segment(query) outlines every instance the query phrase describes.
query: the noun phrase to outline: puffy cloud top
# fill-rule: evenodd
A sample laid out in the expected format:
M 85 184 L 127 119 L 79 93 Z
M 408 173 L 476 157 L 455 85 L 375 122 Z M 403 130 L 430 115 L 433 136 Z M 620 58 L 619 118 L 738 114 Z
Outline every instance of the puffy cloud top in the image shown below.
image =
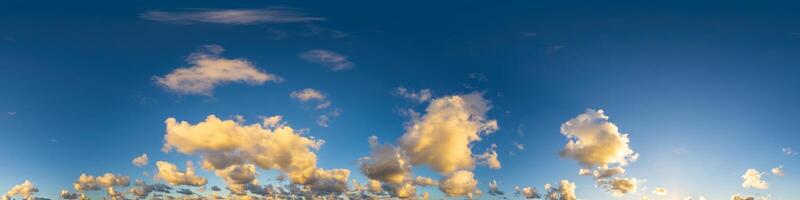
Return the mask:
M 624 165 L 634 156 L 634 152 L 628 145 L 629 142 L 628 135 L 620 133 L 616 125 L 608 121 L 609 117 L 605 115 L 603 110 L 596 110 L 588 109 L 586 112 L 566 122 L 561 125 L 561 133 L 566 136 L 569 140 L 562 151 L 560 155 L 574 159 L 587 167 L 602 166 L 616 163 Z
M 149 159 L 146 153 L 143 153 L 143 154 L 137 157 L 136 157 L 132 160 L 132 164 L 135 166 L 140 167 L 147 165 L 149 161 Z
M 161 179 L 172 185 L 202 186 L 207 183 L 207 179 L 196 174 L 195 170 L 191 161 L 186 161 L 186 169 L 184 173 L 178 170 L 176 165 L 168 162 L 162 161 L 156 162 L 157 170 L 156 178 Z
M 471 198 L 474 193 L 476 192 L 478 181 L 473 178 L 474 175 L 471 171 L 461 170 L 450 175 L 445 177 L 440 180 L 439 188 L 443 192 L 448 196 L 467 196 Z
M 480 135 L 495 132 L 498 128 L 496 121 L 487 119 L 486 112 L 490 109 L 489 102 L 483 98 L 481 93 L 472 93 L 467 95 L 442 97 L 432 101 L 426 109 L 426 113 L 419 118 L 415 117 L 406 127 L 406 133 L 400 138 L 400 146 L 409 155 L 412 164 L 424 164 L 441 173 L 451 173 L 463 169 L 473 169 L 475 164 L 469 143 L 480 140 Z
M 34 186 L 32 182 L 28 180 L 26 180 L 21 184 L 13 186 L 9 191 L 5 192 L 7 193 L 3 196 L 3 199 L 7 199 L 13 196 L 18 195 L 19 195 L 26 199 L 31 199 L 33 194 L 40 191 L 39 190 L 38 188 Z
M 767 189 L 769 185 L 766 181 L 762 180 L 762 173 L 755 169 L 748 169 L 745 173 L 741 178 L 743 179 L 742 187 L 747 188 L 763 189 Z

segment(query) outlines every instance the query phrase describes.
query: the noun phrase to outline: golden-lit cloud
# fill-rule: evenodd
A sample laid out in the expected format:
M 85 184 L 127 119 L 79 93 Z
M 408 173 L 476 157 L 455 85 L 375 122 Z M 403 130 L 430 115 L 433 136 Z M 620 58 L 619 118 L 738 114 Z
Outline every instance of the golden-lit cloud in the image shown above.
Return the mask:
M 653 190 L 653 194 L 661 196 L 667 195 L 668 193 L 667 189 L 665 188 L 664 188 L 658 187 L 660 188 L 656 188 Z
M 438 181 L 435 180 L 429 177 L 420 176 L 416 176 L 413 181 L 414 185 L 423 186 L 435 186 L 439 184 Z
M 774 175 L 779 176 L 785 176 L 785 174 L 783 170 L 784 165 L 781 165 L 777 167 L 771 169 L 771 173 Z
M 262 84 L 269 81 L 276 82 L 281 82 L 282 78 L 276 75 L 267 73 L 258 69 L 250 62 L 244 59 L 228 59 L 219 56 L 225 50 L 221 46 L 215 45 L 205 45 L 201 50 L 190 55 L 186 60 L 191 66 L 176 69 L 162 77 L 153 77 L 157 84 L 162 86 L 171 91 L 181 94 L 189 94 L 212 95 L 213 89 L 217 86 L 227 83 L 244 83 L 254 85 Z
M 541 198 L 541 196 L 535 188 L 529 187 L 524 187 L 516 186 L 514 187 L 515 193 L 515 195 L 520 195 L 526 199 L 534 199 Z
M 292 183 L 303 185 L 317 192 L 340 192 L 346 189 L 349 170 L 341 169 L 324 170 L 316 166 L 317 159 L 316 154 L 312 151 L 317 149 L 325 142 L 301 134 L 287 124 L 280 122 L 281 117 L 268 117 L 261 123 L 249 124 L 243 124 L 243 120 L 222 120 L 213 115 L 209 115 L 205 120 L 194 125 L 184 121 L 180 122 L 173 118 L 166 119 L 167 131 L 165 138 L 164 150 L 169 151 L 173 149 L 185 154 L 199 154 L 204 158 L 203 167 L 210 170 L 216 170 L 217 175 L 223 177 L 231 186 L 243 188 L 248 185 L 241 185 L 255 175 L 255 166 L 268 170 L 275 169 L 285 173 Z
M 195 170 L 191 161 L 186 161 L 186 168 L 185 172 L 181 172 L 176 165 L 168 162 L 162 161 L 156 161 L 157 170 L 157 174 L 155 174 L 155 178 L 163 180 L 172 185 L 201 186 L 205 185 L 207 183 L 207 179 L 196 174 Z
M 478 181 L 474 179 L 472 171 L 461 170 L 455 172 L 448 176 L 442 178 L 439 182 L 439 189 L 443 192 L 448 196 L 467 196 L 471 199 L 477 188 Z
M 764 189 L 768 189 L 769 185 L 766 181 L 762 180 L 762 173 L 755 169 L 748 169 L 741 177 L 743 180 L 742 187 L 747 188 Z
M 146 153 L 143 153 L 143 154 L 137 157 L 136 157 L 132 160 L 132 164 L 135 166 L 140 167 L 147 165 L 149 161 L 149 159 Z
M 481 140 L 480 135 L 492 133 L 498 129 L 497 122 L 486 118 L 486 112 L 490 109 L 489 102 L 483 98 L 481 93 L 471 93 L 466 95 L 442 97 L 431 101 L 430 105 L 426 108 L 426 113 L 420 117 L 414 117 L 406 127 L 406 132 L 400 139 L 400 146 L 408 155 L 412 164 L 416 165 L 421 164 L 429 166 L 438 172 L 446 174 L 461 170 L 468 170 L 474 168 L 475 163 L 469 143 Z
M 545 184 L 545 191 L 546 189 L 545 199 L 550 200 L 577 200 L 575 193 L 576 186 L 575 183 L 570 182 L 567 180 L 561 180 L 558 185 L 554 186 L 555 185 Z
M 14 186 L 7 191 L 1 198 L 5 200 L 17 195 L 19 195 L 26 199 L 32 200 L 33 198 L 33 194 L 37 192 L 39 192 L 39 190 L 31 181 L 27 180 L 26 180 L 21 184 L 19 184 Z

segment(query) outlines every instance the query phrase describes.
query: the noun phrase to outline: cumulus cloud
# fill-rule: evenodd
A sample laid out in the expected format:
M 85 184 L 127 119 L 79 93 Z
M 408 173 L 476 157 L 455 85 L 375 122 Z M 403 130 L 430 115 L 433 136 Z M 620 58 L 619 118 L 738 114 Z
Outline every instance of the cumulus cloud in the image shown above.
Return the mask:
M 781 165 L 777 167 L 771 169 L 771 173 L 774 175 L 780 176 L 784 176 L 785 174 L 783 170 L 783 165 Z
M 489 182 L 489 188 L 488 192 L 489 194 L 494 196 L 499 195 L 504 195 L 504 191 L 503 193 L 499 188 L 496 180 L 491 180 L 493 181 Z
M 75 193 L 72 193 L 67 190 L 62 190 L 59 194 L 59 196 L 60 198 L 70 200 L 77 199 L 79 198 L 79 194 Z
M 140 167 L 147 165 L 149 161 L 148 157 L 146 153 L 143 153 L 143 154 L 137 157 L 136 157 L 132 160 L 132 164 L 135 166 Z
M 444 177 L 440 180 L 439 189 L 447 195 L 452 197 L 457 196 L 467 196 L 471 199 L 477 188 L 478 181 L 473 178 L 473 172 L 464 170 L 460 170 L 455 172 L 448 176 Z
M 748 169 L 741 177 L 743 180 L 742 187 L 747 188 L 763 189 L 767 189 L 769 185 L 766 181 L 762 180 L 762 173 L 755 169 Z
M 629 140 L 627 134 L 620 133 L 618 127 L 614 124 L 608 121 L 608 116 L 605 115 L 603 110 L 596 110 L 588 109 L 586 112 L 566 122 L 561 125 L 561 133 L 568 138 L 568 142 L 565 147 L 561 152 L 562 156 L 574 159 L 587 167 L 602 166 L 612 164 L 617 164 L 626 165 L 634 156 L 634 152 L 628 145 Z
M 660 188 L 656 188 L 653 190 L 653 194 L 661 196 L 669 194 L 668 193 L 668 192 L 666 188 L 664 188 L 658 187 Z
M 441 173 L 446 174 L 461 170 L 474 168 L 475 162 L 470 149 L 470 143 L 481 140 L 480 136 L 494 132 L 498 129 L 497 121 L 487 119 L 486 112 L 490 109 L 489 102 L 483 98 L 481 93 L 472 93 L 464 95 L 448 96 L 433 100 L 426 109 L 426 113 L 420 117 L 414 117 L 406 126 L 406 131 L 399 141 L 401 147 L 408 155 L 412 164 L 424 164 Z
M 561 180 L 557 186 L 549 185 L 551 184 L 546 184 L 545 187 L 546 192 L 545 199 L 550 200 L 576 200 L 577 198 L 574 191 L 576 188 L 575 184 L 566 180 Z
M 634 178 L 614 178 L 610 179 L 601 181 L 604 182 L 603 186 L 607 187 L 607 190 L 611 192 L 615 196 L 620 196 L 627 193 L 634 192 L 637 190 L 638 186 L 638 180 Z
M 386 183 L 395 193 L 405 193 L 413 187 L 409 182 L 411 182 L 411 166 L 406 157 L 400 149 L 390 144 L 380 144 L 376 136 L 369 137 L 369 142 L 371 150 L 371 155 L 360 159 L 360 170 L 371 180 L 369 184 L 370 188 L 374 188 L 373 184 L 376 184 L 378 188 L 380 187 L 380 182 Z M 372 189 L 372 191 L 380 191 L 381 189 Z
M 272 7 L 264 9 L 196 9 L 181 11 L 170 12 L 160 11 L 152 11 L 142 14 L 141 18 L 148 20 L 181 23 L 192 23 L 196 22 L 241 25 L 268 23 L 286 23 L 307 22 L 324 20 L 323 18 L 308 16 L 294 8 L 282 7 Z
M 327 67 L 333 71 L 340 71 L 352 69 L 355 65 L 344 56 L 335 52 L 329 50 L 319 49 L 313 49 L 300 54 L 300 58 L 309 62 L 323 65 Z
M 739 194 L 735 194 L 731 196 L 731 200 L 766 200 L 769 199 L 764 197 L 760 198 L 750 196 L 746 196 Z
M 340 169 L 327 170 L 316 167 L 317 160 L 316 155 L 312 150 L 318 149 L 325 141 L 304 136 L 286 124 L 274 120 L 277 118 L 266 118 L 263 123 L 245 125 L 242 120 L 222 120 L 213 115 L 209 115 L 204 121 L 193 125 L 185 121 L 178 122 L 175 118 L 166 119 L 167 130 L 164 149 L 168 151 L 174 149 L 181 153 L 188 154 L 200 154 L 204 159 L 204 166 L 216 170 L 223 170 L 233 165 L 248 163 L 266 170 L 276 169 L 286 174 L 292 183 L 302 185 L 313 189 L 317 192 L 341 191 L 341 188 L 346 188 L 347 178 L 350 170 Z M 249 173 L 237 178 L 248 177 Z M 235 178 L 230 180 L 236 182 Z
M 148 197 L 152 192 L 168 193 L 173 189 L 167 185 L 159 183 L 150 185 L 151 184 L 146 184 L 145 182 L 140 180 L 136 180 L 134 184 L 134 187 L 130 188 L 129 193 L 130 193 L 141 199 Z
M 3 199 L 7 199 L 16 195 L 20 195 L 21 196 L 25 199 L 32 199 L 34 193 L 39 192 L 39 189 L 35 186 L 34 186 L 32 182 L 28 180 L 25 180 L 22 184 L 16 185 L 9 189 L 3 197 Z
M 638 155 L 629 146 L 629 139 L 627 134 L 620 133 L 618 127 L 614 124 L 608 121 L 609 117 L 605 115 L 604 110 L 599 110 L 587 109 L 585 112 L 572 119 L 569 120 L 561 125 L 561 133 L 567 137 L 568 141 L 564 148 L 560 153 L 561 156 L 573 159 L 579 162 L 584 167 L 579 171 L 579 175 L 591 175 L 601 187 L 605 188 L 613 194 L 617 196 L 636 191 L 637 187 L 637 180 L 634 178 L 617 178 L 625 173 L 624 167 L 629 163 L 638 159 Z
M 475 156 L 475 157 L 479 164 L 487 166 L 492 169 L 500 169 L 501 167 L 500 161 L 499 161 L 497 152 L 495 150 L 497 146 L 496 144 L 492 144 L 490 148 L 489 148 L 483 153 Z
M 172 185 L 179 186 L 177 185 L 196 186 L 202 186 L 207 183 L 207 179 L 196 174 L 195 170 L 191 161 L 186 161 L 186 168 L 185 172 L 181 172 L 176 165 L 168 162 L 162 161 L 156 161 L 157 171 L 155 178 L 163 180 Z
M 399 87 L 395 90 L 394 94 L 396 95 L 415 102 L 420 103 L 428 101 L 432 98 L 432 92 L 428 89 L 424 89 L 417 91 L 410 90 L 404 87 Z
M 212 95 L 214 88 L 222 84 L 229 83 L 244 83 L 254 85 L 262 84 L 265 82 L 280 82 L 284 79 L 276 75 L 267 73 L 258 69 L 249 61 L 242 59 L 228 59 L 219 56 L 224 50 L 221 46 L 215 45 L 205 45 L 201 50 L 190 55 L 186 60 L 191 66 L 176 69 L 162 77 L 153 77 L 157 84 L 164 87 L 169 90 L 181 94 L 189 94 Z
M 84 173 L 80 175 L 77 181 L 73 185 L 74 189 L 81 192 L 86 191 L 96 191 L 101 189 L 101 187 L 105 187 L 109 194 L 116 194 L 112 187 L 126 187 L 130 185 L 130 177 L 128 176 L 116 175 L 109 173 L 104 174 L 103 176 L 99 176 L 95 177 Z
M 515 186 L 514 191 L 515 189 L 515 195 L 520 195 L 526 199 L 536 199 L 541 198 L 541 196 L 535 188 L 530 187 L 526 187 L 522 188 L 518 186 Z

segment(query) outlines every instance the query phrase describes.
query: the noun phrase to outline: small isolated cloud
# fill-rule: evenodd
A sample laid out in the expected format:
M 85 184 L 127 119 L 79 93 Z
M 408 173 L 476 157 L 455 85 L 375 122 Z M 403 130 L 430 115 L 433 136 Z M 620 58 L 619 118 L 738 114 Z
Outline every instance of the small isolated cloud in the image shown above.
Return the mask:
M 307 88 L 298 91 L 294 91 L 290 93 L 290 97 L 291 97 L 298 100 L 302 102 L 314 101 L 323 102 L 326 100 L 326 96 L 321 92 L 315 89 L 311 88 Z
M 513 144 L 515 148 L 519 150 L 523 150 L 525 149 L 524 145 L 515 141 L 514 140 Z
M 782 147 L 782 152 L 786 155 L 796 155 L 799 153 L 795 151 L 790 147 L 784 147 L 783 149 Z
M 767 189 L 769 185 L 768 184 L 768 183 L 763 180 L 762 179 L 762 175 L 764 175 L 755 169 L 748 169 L 745 173 L 745 174 L 741 176 L 743 180 L 742 187 L 747 188 L 763 189 Z
M 308 16 L 297 9 L 285 7 L 273 7 L 264 9 L 196 9 L 170 12 L 166 11 L 150 11 L 141 15 L 141 18 L 148 20 L 156 21 L 180 23 L 198 23 L 196 22 L 209 23 L 244 25 L 270 23 L 290 23 L 320 21 L 324 18 Z
M 653 194 L 661 196 L 669 194 L 668 193 L 668 192 L 666 188 L 664 188 L 658 187 L 660 188 L 656 188 L 653 190 Z
M 132 164 L 135 166 L 140 167 L 147 165 L 149 161 L 148 157 L 146 153 L 143 153 L 143 154 L 137 157 L 136 157 L 132 160 Z
M 219 56 L 224 50 L 221 46 L 215 45 L 205 45 L 201 50 L 190 55 L 186 61 L 192 66 L 179 68 L 161 77 L 155 75 L 154 79 L 158 85 L 162 86 L 171 91 L 181 94 L 189 94 L 212 95 L 213 89 L 217 86 L 227 83 L 244 83 L 254 85 L 259 85 L 268 82 L 280 82 L 284 79 L 276 75 L 261 71 L 248 61 L 243 59 L 228 59 Z
M 396 95 L 412 101 L 415 102 L 420 103 L 425 102 L 431 99 L 432 97 L 432 92 L 428 89 L 424 89 L 417 91 L 410 90 L 404 87 L 399 87 L 395 90 L 394 94 Z
M 541 193 L 540 195 L 536 189 L 537 188 L 527 187 L 523 187 L 515 186 L 514 191 L 515 189 L 515 195 L 521 196 L 520 195 L 526 199 L 536 199 L 541 198 Z
M 782 165 L 779 166 L 771 169 L 771 173 L 774 175 L 780 176 L 784 176 L 785 175 L 783 169 L 784 166 Z
M 185 172 L 181 172 L 176 165 L 168 162 L 162 161 L 156 161 L 157 171 L 155 178 L 163 180 L 172 185 L 179 186 L 179 185 L 194 186 L 202 186 L 207 183 L 207 179 L 203 177 L 197 175 L 191 161 L 186 161 L 186 168 Z
M 495 196 L 502 195 L 504 195 L 504 192 L 500 190 L 496 180 L 492 180 L 489 184 L 489 187 L 488 194 Z
M 15 116 L 17 113 L 18 112 L 10 111 L 6 113 L 8 114 L 6 115 L 11 116 Z
M 746 196 L 739 194 L 735 194 L 731 196 L 731 200 L 766 200 L 769 198 L 764 197 L 760 197 Z
M 356 65 L 347 59 L 347 57 L 332 51 L 321 49 L 313 49 L 300 54 L 300 58 L 309 62 L 323 65 L 327 67 L 333 71 L 340 71 L 352 69 Z

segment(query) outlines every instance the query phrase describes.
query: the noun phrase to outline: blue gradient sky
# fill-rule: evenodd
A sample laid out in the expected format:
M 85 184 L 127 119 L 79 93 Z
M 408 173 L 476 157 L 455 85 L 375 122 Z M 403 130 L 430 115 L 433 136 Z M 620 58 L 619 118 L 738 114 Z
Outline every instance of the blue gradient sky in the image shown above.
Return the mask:
M 499 171 L 480 167 L 474 170 L 482 191 L 493 178 L 507 194 L 516 185 L 541 187 L 565 178 L 575 182 L 579 199 L 615 199 L 587 177 L 578 176 L 578 163 L 558 156 L 567 139 L 558 131 L 561 124 L 590 108 L 604 109 L 623 133 L 629 133 L 631 147 L 642 156 L 628 167 L 626 175 L 646 180 L 637 193 L 620 199 L 637 199 L 658 187 L 669 188 L 670 195 L 652 199 L 674 199 L 702 195 L 709 199 L 728 199 L 733 193 L 770 195 L 772 199 L 796 199 L 799 195 L 800 156 L 783 154 L 781 147 L 800 149 L 797 127 L 800 97 L 800 3 L 759 1 L 638 3 L 632 2 L 385 2 L 363 1 L 342 2 L 162 1 L 94 1 L 62 3 L 46 1 L 4 1 L 0 7 L 0 137 L 0 191 L 31 179 L 41 190 L 38 196 L 57 199 L 60 189 L 68 189 L 81 173 L 98 174 L 112 172 L 148 180 L 141 172 L 152 172 L 155 159 L 178 163 L 198 157 L 161 152 L 166 118 L 171 117 L 196 123 L 211 113 L 226 119 L 238 115 L 254 120 L 259 116 L 282 115 L 294 127 L 311 129 L 309 134 L 327 141 L 317 153 L 320 167 L 353 169 L 352 179 L 365 180 L 356 163 L 358 158 L 369 154 L 368 136 L 377 135 L 382 141 L 393 142 L 404 133 L 403 124 L 408 120 L 397 111 L 402 108 L 424 109 L 391 93 L 399 86 L 415 89 L 429 88 L 438 96 L 483 91 L 494 107 L 487 115 L 498 120 L 500 130 L 474 145 L 475 153 L 495 143 L 503 166 Z M 259 85 L 228 84 L 215 88 L 213 96 L 177 95 L 157 85 L 152 78 L 186 66 L 185 57 L 207 43 L 225 47 L 224 58 L 245 58 L 263 70 L 282 76 L 285 82 Z M 238 25 L 207 23 L 180 24 L 141 19 L 143 12 L 201 8 L 228 9 L 263 8 L 286 5 L 323 21 L 296 23 Z M 341 114 L 326 128 L 314 123 L 319 113 L 288 97 L 290 92 L 310 87 L 325 92 Z M 309 49 L 327 49 L 347 56 L 356 66 L 352 70 L 335 72 L 297 57 Z M 782 164 L 787 176 L 765 176 L 769 190 L 742 189 L 740 176 L 749 168 L 765 171 Z M 144 152 L 150 156 L 151 164 L 142 169 L 131 165 L 131 159 Z M 439 177 L 434 172 L 419 166 L 415 174 Z M 223 182 L 204 170 L 214 186 Z M 525 145 L 524 151 L 513 148 L 514 141 Z M 424 188 L 435 196 L 442 196 L 435 188 Z M 268 178 L 276 172 L 265 172 L 258 178 Z M 486 79 L 469 78 L 477 72 Z M 480 199 L 494 199 L 484 194 Z

